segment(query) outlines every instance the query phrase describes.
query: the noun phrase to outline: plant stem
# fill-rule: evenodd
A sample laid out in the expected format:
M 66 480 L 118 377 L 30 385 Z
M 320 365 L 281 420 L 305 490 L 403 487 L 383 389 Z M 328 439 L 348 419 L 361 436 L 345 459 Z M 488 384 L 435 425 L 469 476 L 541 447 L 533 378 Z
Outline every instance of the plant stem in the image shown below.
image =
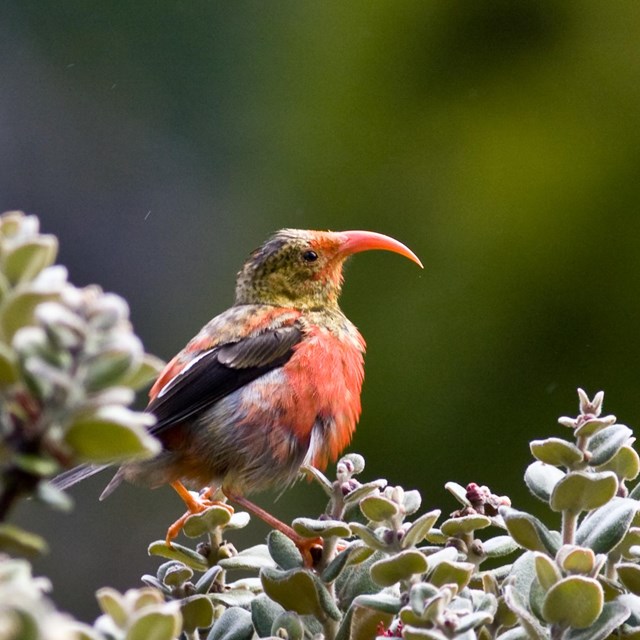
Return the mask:
M 575 535 L 578 518 L 578 514 L 569 510 L 562 511 L 562 538 L 563 544 L 573 545 L 575 541 Z

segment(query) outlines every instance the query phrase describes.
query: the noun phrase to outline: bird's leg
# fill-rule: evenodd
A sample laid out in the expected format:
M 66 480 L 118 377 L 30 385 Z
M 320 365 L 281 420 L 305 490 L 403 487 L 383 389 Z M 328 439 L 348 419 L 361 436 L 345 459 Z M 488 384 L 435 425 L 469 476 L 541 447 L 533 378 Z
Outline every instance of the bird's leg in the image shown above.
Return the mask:
M 187 507 L 187 511 L 168 528 L 165 540 L 167 545 L 171 546 L 173 541 L 178 535 L 184 526 L 187 519 L 192 515 L 203 511 L 212 506 L 220 506 L 228 510 L 231 515 L 235 512 L 232 506 L 220 501 L 212 500 L 213 489 L 209 487 L 202 491 L 198 497 L 194 496 L 179 480 L 171 483 L 172 488 L 176 491 Z
M 312 567 L 316 565 L 319 559 L 319 551 L 321 551 L 323 542 L 322 538 L 315 538 L 311 539 L 300 535 L 294 529 L 243 496 L 236 495 L 224 489 L 222 490 L 228 498 L 253 514 L 274 529 L 279 531 L 291 539 L 300 551 L 307 566 Z

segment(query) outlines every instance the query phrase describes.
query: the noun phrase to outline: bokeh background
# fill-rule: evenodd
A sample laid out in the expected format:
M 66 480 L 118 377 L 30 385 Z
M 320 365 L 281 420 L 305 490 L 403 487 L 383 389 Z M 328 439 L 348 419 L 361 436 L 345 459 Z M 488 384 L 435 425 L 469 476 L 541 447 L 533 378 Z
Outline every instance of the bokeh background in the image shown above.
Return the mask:
M 449 480 L 486 483 L 524 509 L 536 506 L 522 483 L 530 438 L 564 434 L 555 418 L 577 412 L 576 387 L 606 391 L 605 407 L 631 426 L 640 426 L 640 297 L 640 6 L 633 0 L 610 3 L 586 0 L 457 1 L 443 0 L 260 1 L 139 0 L 135 2 L 4 0 L 0 12 L 0 210 L 19 209 L 40 215 L 44 230 L 60 236 L 61 257 L 75 285 L 97 283 L 129 300 L 135 326 L 149 351 L 168 359 L 213 315 L 232 303 L 234 276 L 246 255 L 276 228 L 376 229 L 406 242 L 424 259 L 424 272 L 393 254 L 363 254 L 350 263 L 342 305 L 369 342 L 363 418 L 351 449 L 367 456 L 366 476 L 422 490 L 425 508 L 456 508 L 442 485 Z M 153 492 L 126 486 L 103 504 L 96 500 L 108 478 L 103 475 L 75 488 L 76 510 L 68 516 L 24 505 L 16 521 L 49 536 L 52 551 L 35 569 L 52 577 L 56 602 L 85 620 L 98 614 L 92 591 L 99 586 L 138 587 L 141 573 L 154 573 L 160 560 L 146 557 L 146 548 L 183 509 L 169 488 Z M 317 515 L 323 504 L 320 489 L 302 483 L 274 503 L 272 494 L 258 500 L 286 520 L 298 515 Z M 234 539 L 241 546 L 263 540 L 267 528 L 254 523 Z

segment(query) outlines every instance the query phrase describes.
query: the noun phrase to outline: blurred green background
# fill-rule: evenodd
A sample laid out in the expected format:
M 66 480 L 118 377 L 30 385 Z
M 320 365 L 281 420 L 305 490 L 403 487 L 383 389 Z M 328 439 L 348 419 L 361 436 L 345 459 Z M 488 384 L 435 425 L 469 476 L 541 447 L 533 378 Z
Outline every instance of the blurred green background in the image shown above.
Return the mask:
M 358 256 L 349 266 L 342 307 L 369 341 L 363 417 L 351 449 L 367 456 L 366 478 L 382 477 L 422 492 L 425 508 L 456 508 L 442 487 L 447 480 L 485 484 L 523 508 L 536 507 L 521 481 L 531 438 L 564 434 L 555 418 L 577 412 L 576 386 L 606 391 L 605 408 L 632 426 L 639 426 L 640 209 L 640 7 L 636 1 L 453 1 L 449 0 L 245 1 L 140 0 L 136 2 L 4 0 L 0 13 L 0 210 L 18 208 L 40 215 L 44 230 L 60 236 L 61 258 L 76 285 L 98 283 L 128 299 L 136 328 L 150 351 L 168 359 L 212 316 L 231 304 L 235 274 L 247 254 L 276 228 L 373 229 L 408 243 L 425 262 L 424 272 L 397 256 L 381 253 Z M 126 486 L 105 503 L 96 502 L 108 473 L 75 488 L 76 510 L 68 516 L 25 505 L 17 515 L 21 523 L 49 536 L 52 550 L 35 568 L 53 579 L 55 600 L 86 620 L 98 614 L 92 593 L 98 586 L 137 587 L 141 572 L 154 573 L 159 560 L 145 557 L 148 542 L 159 537 L 183 508 L 169 488 L 153 492 Z M 257 500 L 285 519 L 318 513 L 323 504 L 320 489 L 301 483 L 273 505 L 273 495 Z M 235 539 L 240 546 L 262 540 L 267 529 L 257 522 Z

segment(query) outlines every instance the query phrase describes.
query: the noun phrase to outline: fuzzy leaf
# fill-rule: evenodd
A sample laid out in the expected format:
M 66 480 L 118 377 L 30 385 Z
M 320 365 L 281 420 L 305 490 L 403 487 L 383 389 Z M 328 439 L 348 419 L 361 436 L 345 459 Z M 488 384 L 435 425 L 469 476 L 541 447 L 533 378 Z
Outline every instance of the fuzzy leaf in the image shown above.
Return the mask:
M 277 530 L 273 530 L 268 534 L 267 543 L 268 548 L 271 556 L 280 567 L 285 570 L 301 567 L 304 565 L 304 560 L 299 550 L 294 543 L 289 537 Z
M 238 607 L 231 607 L 224 611 L 222 615 L 216 621 L 207 637 L 207 640 L 249 640 L 252 638 L 254 631 L 251 614 L 247 611 Z
M 441 587 L 448 584 L 456 584 L 461 591 L 467 585 L 476 566 L 471 563 L 443 561 L 436 566 L 429 574 L 429 580 L 433 585 Z
M 36 557 L 48 551 L 48 545 L 45 539 L 40 536 L 25 530 L 15 525 L 7 523 L 0 523 L 0 550 L 13 555 L 18 555 L 30 558 Z
M 474 514 L 447 519 L 440 527 L 441 532 L 449 537 L 472 533 L 477 530 L 485 528 L 491 525 L 491 519 L 485 515 L 479 514 Z
M 504 589 L 504 594 L 505 602 L 511 611 L 516 614 L 522 627 L 526 632 L 526 638 L 529 640 L 548 640 L 548 636 L 544 629 L 540 623 L 527 608 L 520 595 L 511 585 L 506 585 Z
M 198 553 L 189 548 L 183 546 L 174 542 L 169 547 L 164 540 L 151 543 L 148 548 L 149 555 L 154 555 L 182 562 L 196 571 L 206 571 L 209 567 L 207 559 Z
M 149 457 L 159 453 L 161 446 L 158 440 L 148 434 L 146 428 L 155 422 L 155 418 L 149 414 L 132 411 L 122 406 L 105 406 L 92 413 L 77 417 L 66 430 L 65 441 L 78 459 L 95 463 L 106 463 L 136 457 Z
M 349 526 L 354 535 L 358 536 L 365 544 L 375 550 L 386 550 L 389 545 L 388 545 L 378 537 L 378 534 L 365 525 L 355 522 L 350 522 Z
M 382 496 L 371 495 L 362 499 L 360 503 L 360 508 L 365 517 L 374 522 L 384 522 L 398 515 L 399 511 L 398 505 L 392 501 Z
M 188 633 L 192 633 L 199 628 L 207 628 L 211 626 L 213 619 L 214 612 L 213 605 L 210 599 L 204 595 L 195 595 L 189 597 L 182 601 L 181 609 L 183 620 L 183 629 Z
M 128 630 L 124 640 L 172 640 L 180 633 L 181 625 L 181 617 L 177 611 L 175 612 L 164 611 L 159 608 L 155 610 L 146 612 L 141 615 L 133 623 Z
M 303 536 L 311 538 L 319 537 L 326 538 L 335 536 L 343 538 L 351 537 L 351 530 L 347 524 L 339 520 L 323 520 L 307 518 L 296 518 L 292 523 L 292 528 L 298 533 Z
M 145 353 L 139 365 L 127 373 L 119 383 L 125 386 L 137 391 L 139 391 L 155 380 L 164 368 L 165 364 L 161 359 L 149 354 Z
M 518 550 L 519 548 L 518 544 L 514 541 L 512 537 L 507 535 L 495 536 L 483 542 L 483 551 L 487 557 L 499 557 L 508 555 Z
M 400 581 L 405 580 L 416 574 L 421 574 L 427 571 L 427 561 L 424 555 L 416 550 L 405 550 L 394 555 L 377 561 L 371 566 L 371 578 L 382 587 L 391 586 Z
M 616 494 L 618 487 L 618 481 L 616 475 L 610 472 L 592 473 L 575 471 L 569 473 L 556 484 L 551 495 L 550 504 L 551 509 L 558 512 L 566 510 L 575 513 L 594 510 L 610 501 Z
M 561 466 L 570 468 L 583 461 L 583 452 L 574 444 L 558 438 L 549 438 L 544 440 L 535 440 L 530 443 L 530 448 L 532 453 L 540 462 L 557 467 Z
M 632 430 L 626 426 L 621 424 L 616 424 L 604 429 L 590 439 L 587 449 L 591 455 L 588 463 L 592 466 L 598 466 L 608 462 L 627 441 L 632 435 Z
M 607 553 L 623 539 L 630 526 L 638 507 L 634 500 L 622 498 L 615 498 L 611 501 L 590 514 L 582 521 L 577 530 L 575 539 L 577 545 L 590 548 L 596 553 Z
M 592 549 L 570 545 L 566 545 L 561 548 L 556 557 L 558 563 L 566 573 L 572 574 L 576 573 L 585 575 L 591 573 L 595 567 L 596 561 L 595 555 Z
M 621 563 L 616 566 L 618 576 L 623 585 L 631 592 L 636 595 L 640 595 L 640 566 L 632 563 Z
M 583 630 L 575 629 L 571 629 L 566 632 L 563 637 L 564 640 L 605 640 L 626 620 L 629 615 L 629 609 L 619 602 L 614 601 L 612 602 L 606 602 L 603 607 L 602 612 L 596 621 L 589 627 Z
M 539 552 L 535 552 L 535 569 L 538 580 L 542 588 L 547 591 L 562 578 L 562 576 L 555 562 L 545 554 Z
M 271 630 L 271 635 L 276 636 L 281 638 L 284 637 L 288 640 L 303 640 L 305 629 L 303 622 L 297 614 L 291 611 L 287 611 L 281 613 L 274 621 Z
M 351 554 L 354 550 L 353 545 L 345 549 L 336 555 L 327 566 L 320 576 L 322 580 L 326 585 L 336 580 L 339 575 L 349 562 Z
M 219 566 L 226 570 L 238 569 L 239 570 L 258 570 L 264 568 L 276 568 L 276 564 L 270 554 L 267 545 L 261 544 L 242 550 L 236 555 L 229 558 L 222 559 L 218 561 Z
M 387 485 L 387 481 L 383 479 L 379 479 L 358 486 L 345 496 L 344 501 L 345 507 L 349 508 L 353 506 L 366 496 L 379 492 L 380 489 L 384 489 Z
M 555 555 L 560 546 L 561 539 L 559 534 L 548 530 L 544 524 L 533 515 L 507 507 L 501 507 L 500 512 L 504 519 L 506 527 L 516 543 L 523 547 L 532 551 L 541 551 Z
M 11 284 L 30 281 L 41 271 L 55 262 L 58 248 L 58 242 L 56 237 L 52 235 L 39 235 L 26 242 L 17 246 L 3 257 L 2 271 Z
M 630 446 L 624 444 L 609 461 L 598 467 L 598 471 L 612 471 L 621 480 L 632 480 L 636 478 L 640 471 L 640 458 L 634 449 Z
M 424 514 L 413 522 L 406 531 L 401 543 L 401 544 L 404 549 L 414 546 L 424 540 L 431 529 L 440 516 L 441 512 L 440 510 L 434 510 Z
M 186 520 L 183 527 L 183 531 L 186 536 L 192 538 L 197 538 L 220 527 L 224 527 L 231 521 L 231 515 L 228 509 L 222 506 L 214 505 L 201 512 L 190 515 Z
M 198 580 L 195 585 L 196 592 L 200 594 L 204 594 L 208 593 L 223 567 L 216 565 L 207 570 Z
M 455 482 L 447 482 L 445 485 L 445 489 L 449 491 L 463 506 L 467 507 L 471 507 L 471 503 L 467 497 L 467 492 L 466 488 L 459 484 Z
M 274 621 L 285 611 L 282 606 L 272 600 L 264 594 L 261 594 L 251 601 L 251 616 L 254 627 L 259 637 L 262 638 L 271 635 Z
M 264 591 L 268 596 L 288 610 L 292 610 L 301 615 L 313 615 L 322 620 L 327 616 L 335 620 L 339 620 L 341 615 L 332 598 L 324 586 L 316 576 L 307 570 L 298 568 L 287 571 L 266 568 L 261 570 L 260 575 Z
M 548 590 L 544 603 L 542 613 L 546 621 L 552 623 L 579 629 L 587 628 L 594 623 L 601 614 L 604 602 L 602 587 L 595 579 L 582 576 L 572 576 L 561 580 L 555 584 Z
M 537 461 L 529 465 L 525 473 L 525 482 L 528 488 L 534 496 L 543 501 L 548 503 L 555 487 L 565 476 L 564 472 L 557 468 L 548 464 Z

